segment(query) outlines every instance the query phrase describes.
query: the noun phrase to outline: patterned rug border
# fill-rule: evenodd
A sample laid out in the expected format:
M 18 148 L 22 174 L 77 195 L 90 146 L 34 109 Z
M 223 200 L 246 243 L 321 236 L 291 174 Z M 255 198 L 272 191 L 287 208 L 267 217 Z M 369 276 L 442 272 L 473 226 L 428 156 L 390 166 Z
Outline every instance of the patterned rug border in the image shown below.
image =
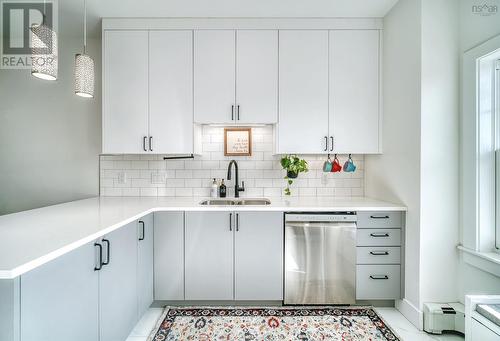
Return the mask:
M 163 322 L 167 316 L 170 310 L 249 310 L 273 310 L 277 311 L 282 310 L 297 310 L 306 309 L 311 310 L 318 309 L 345 310 L 343 311 L 356 310 L 369 310 L 373 311 L 374 315 L 367 315 L 377 328 L 380 329 L 376 323 L 376 317 L 382 323 L 393 338 L 392 341 L 401 341 L 403 340 L 388 324 L 385 319 L 380 316 L 373 306 L 270 306 L 272 307 L 252 306 L 165 306 L 162 313 L 156 322 L 154 327 L 147 339 L 147 341 L 153 341 Z

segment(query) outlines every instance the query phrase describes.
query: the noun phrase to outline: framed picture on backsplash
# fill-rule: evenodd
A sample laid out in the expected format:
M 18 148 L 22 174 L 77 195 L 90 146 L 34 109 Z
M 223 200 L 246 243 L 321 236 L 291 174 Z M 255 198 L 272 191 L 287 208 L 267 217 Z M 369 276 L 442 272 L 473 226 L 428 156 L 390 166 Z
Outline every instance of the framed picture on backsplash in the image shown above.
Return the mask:
M 251 128 L 224 128 L 224 156 L 252 156 L 252 133 Z

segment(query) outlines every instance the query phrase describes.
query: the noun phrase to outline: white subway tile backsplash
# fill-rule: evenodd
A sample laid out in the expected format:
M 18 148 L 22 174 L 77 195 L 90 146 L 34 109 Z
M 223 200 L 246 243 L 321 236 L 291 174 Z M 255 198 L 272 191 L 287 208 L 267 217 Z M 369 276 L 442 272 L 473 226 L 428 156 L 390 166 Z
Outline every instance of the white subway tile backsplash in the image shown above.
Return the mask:
M 102 155 L 100 159 L 100 192 L 102 196 L 134 196 L 209 197 L 213 178 L 226 179 L 229 161 L 233 159 L 238 161 L 240 181 L 245 181 L 245 191 L 239 194 L 243 197 L 269 197 L 284 196 L 284 190 L 286 186 L 285 173 L 280 164 L 280 155 L 273 155 L 273 128 L 269 126 L 252 128 L 253 148 L 251 157 L 233 157 L 223 156 L 223 127 L 203 126 L 202 146 L 203 154 L 192 160 L 163 160 L 163 155 Z M 317 155 L 302 155 L 309 163 L 309 172 L 300 174 L 291 186 L 292 196 L 364 196 L 364 155 L 351 155 L 358 169 L 353 173 L 323 173 L 322 168 L 327 156 Z M 225 182 L 228 189 L 228 196 L 234 196 L 234 175 L 233 180 Z M 119 173 L 125 173 L 127 181 L 123 183 L 118 182 Z M 347 155 L 338 155 L 342 165 L 347 159 Z M 160 179 L 166 181 L 154 181 Z

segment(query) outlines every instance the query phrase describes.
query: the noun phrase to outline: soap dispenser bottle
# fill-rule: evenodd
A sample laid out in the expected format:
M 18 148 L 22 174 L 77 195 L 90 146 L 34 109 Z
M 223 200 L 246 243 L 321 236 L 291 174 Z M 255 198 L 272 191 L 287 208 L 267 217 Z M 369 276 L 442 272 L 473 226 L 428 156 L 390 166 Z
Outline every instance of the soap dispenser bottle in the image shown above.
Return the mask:
M 211 198 L 217 198 L 218 196 L 218 186 L 217 181 L 214 177 L 213 182 L 211 188 Z
M 221 198 L 225 198 L 226 196 L 226 187 L 224 183 L 224 179 L 221 179 L 221 184 L 219 188 L 219 195 Z

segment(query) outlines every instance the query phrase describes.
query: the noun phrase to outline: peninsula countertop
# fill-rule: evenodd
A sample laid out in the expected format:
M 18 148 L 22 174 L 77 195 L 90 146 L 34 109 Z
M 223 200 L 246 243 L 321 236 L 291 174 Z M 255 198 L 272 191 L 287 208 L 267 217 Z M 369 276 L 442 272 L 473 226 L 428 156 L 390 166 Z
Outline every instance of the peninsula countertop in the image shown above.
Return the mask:
M 0 279 L 12 279 L 119 228 L 152 212 L 161 211 L 261 211 L 306 212 L 357 211 L 407 211 L 405 206 L 363 197 L 337 198 L 313 197 L 270 198 L 271 205 L 261 206 L 203 206 L 199 204 L 204 198 L 152 197 L 95 197 L 1 216 L 0 217 Z

